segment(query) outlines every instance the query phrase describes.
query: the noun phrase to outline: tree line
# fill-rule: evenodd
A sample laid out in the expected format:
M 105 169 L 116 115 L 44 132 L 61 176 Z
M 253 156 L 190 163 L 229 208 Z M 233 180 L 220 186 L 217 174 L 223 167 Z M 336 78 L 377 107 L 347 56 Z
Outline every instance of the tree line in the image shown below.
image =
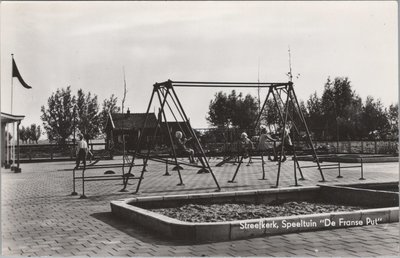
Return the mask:
M 391 104 L 388 108 L 384 107 L 381 101 L 369 95 L 363 103 L 361 98 L 352 88 L 351 81 L 346 77 L 337 77 L 332 81 L 328 76 L 322 95 L 319 97 L 315 91 L 306 101 L 300 101 L 300 108 L 305 117 L 308 126 L 315 139 L 334 140 L 386 139 L 396 139 L 398 136 L 398 104 Z M 244 96 L 234 90 L 229 94 L 219 92 L 215 94 L 214 98 L 210 101 L 207 119 L 210 125 L 223 129 L 230 128 L 235 128 L 243 130 L 254 129 L 259 110 L 259 104 L 258 99 L 249 94 Z M 279 123 L 279 115 L 275 102 L 271 99 L 266 102 L 266 107 L 264 111 L 261 115 L 261 122 L 271 124 Z M 283 101 L 278 101 L 279 108 L 283 111 Z
M 380 100 L 369 95 L 364 102 L 352 88 L 351 81 L 346 77 L 337 77 L 332 80 L 328 77 L 321 97 L 315 92 L 305 101 L 300 101 L 300 108 L 314 138 L 328 140 L 392 139 L 398 139 L 398 104 L 393 104 L 388 107 L 384 107 Z M 47 105 L 41 107 L 43 126 L 49 140 L 64 145 L 68 139 L 75 134 L 81 133 L 89 140 L 95 138 L 104 133 L 109 111 L 114 114 L 120 112 L 120 108 L 117 104 L 117 98 L 113 95 L 103 101 L 101 109 L 97 95 L 79 89 L 76 94 L 72 94 L 71 87 L 58 89 L 48 98 Z M 255 129 L 261 102 L 250 94 L 244 95 L 233 90 L 229 94 L 222 92 L 217 92 L 209 104 L 209 110 L 206 118 L 210 125 L 223 129 L 232 128 L 243 130 Z M 280 116 L 275 103 L 271 99 L 266 102 L 266 107 L 261 116 L 261 122 L 268 124 L 279 124 Z M 35 142 L 39 139 L 41 132 L 40 126 L 32 125 L 26 128 L 22 127 L 20 134 L 21 140 Z M 279 101 L 280 109 L 283 110 L 283 101 Z
M 40 125 L 39 126 L 35 124 L 31 124 L 30 126 L 25 126 L 27 127 L 21 126 L 21 128 L 19 130 L 19 136 L 22 143 L 35 143 L 37 144 L 40 137 L 42 133 Z
M 47 106 L 42 105 L 41 110 L 42 114 L 41 117 L 47 136 L 50 141 L 54 141 L 60 144 L 65 144 L 68 139 L 75 134 L 82 134 L 87 140 L 94 139 L 104 132 L 108 116 L 108 112 L 115 113 L 119 112 L 120 109 L 117 105 L 117 97 L 111 94 L 110 98 L 103 101 L 101 110 L 99 105 L 97 95 L 90 93 L 91 92 L 86 93 L 81 89 L 78 90 L 76 95 L 73 94 L 70 87 L 58 89 L 48 99 Z

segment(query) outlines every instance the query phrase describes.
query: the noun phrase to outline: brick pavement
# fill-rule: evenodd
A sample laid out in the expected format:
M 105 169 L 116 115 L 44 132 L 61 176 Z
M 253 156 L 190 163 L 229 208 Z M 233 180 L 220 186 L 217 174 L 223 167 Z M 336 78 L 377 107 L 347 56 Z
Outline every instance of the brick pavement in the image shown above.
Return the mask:
M 2 254 L 6 256 L 184 256 L 375 256 L 379 255 L 392 256 L 399 254 L 399 223 L 283 235 L 215 243 L 197 243 L 165 239 L 139 226 L 130 224 L 111 217 L 109 201 L 132 197 L 131 193 L 118 192 L 122 187 L 119 181 L 87 182 L 86 187 L 87 199 L 80 199 L 76 196 L 70 196 L 72 189 L 72 171 L 62 171 L 73 166 L 72 162 L 49 163 L 22 164 L 22 173 L 16 175 L 8 170 L 2 170 Z M 141 195 L 159 195 L 204 192 L 210 192 L 216 189 L 210 174 L 196 174 L 196 170 L 185 168 L 182 173 L 185 186 L 175 186 L 179 182 L 176 172 L 170 172 L 172 176 L 161 176 L 164 172 L 164 165 L 157 163 L 150 163 L 141 188 Z M 258 160 L 250 166 L 243 166 L 237 177 L 237 183 L 231 184 L 227 182 L 232 176 L 236 166 L 228 164 L 220 168 L 213 167 L 223 191 L 269 188 L 276 183 L 276 163 L 267 162 L 267 180 L 261 180 L 261 168 Z M 398 163 L 382 163 L 378 164 L 365 164 L 365 182 L 388 181 L 398 180 Z M 327 184 L 359 182 L 359 168 L 342 170 L 343 178 L 338 180 L 336 170 L 328 170 L 324 172 Z M 293 185 L 293 162 L 285 162 L 282 168 L 280 186 Z M 303 169 L 306 181 L 301 181 L 301 185 L 316 185 L 320 179 L 317 169 Z M 101 175 L 105 170 L 89 170 L 88 175 Z M 132 185 L 127 186 L 130 192 L 135 191 L 136 181 L 131 181 Z M 81 193 L 81 184 L 77 182 L 77 192 Z M 103 161 L 102 165 L 108 162 L 114 163 L 118 161 Z M 210 163 L 215 164 L 217 160 L 212 159 Z

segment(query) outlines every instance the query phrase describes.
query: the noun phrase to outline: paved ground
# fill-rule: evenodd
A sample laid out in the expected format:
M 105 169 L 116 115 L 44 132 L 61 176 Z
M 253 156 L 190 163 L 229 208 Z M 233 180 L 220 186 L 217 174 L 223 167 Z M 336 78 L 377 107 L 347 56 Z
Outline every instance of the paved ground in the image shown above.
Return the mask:
M 283 235 L 217 243 L 200 244 L 166 239 L 138 226 L 113 218 L 110 211 L 109 201 L 130 197 L 131 193 L 117 192 L 122 188 L 119 181 L 90 182 L 86 184 L 86 193 L 89 199 L 79 199 L 79 196 L 70 196 L 72 189 L 72 171 L 64 171 L 73 166 L 72 162 L 22 164 L 22 173 L 18 174 L 2 169 L 2 210 L 2 254 L 6 256 L 172 256 L 375 256 L 379 255 L 390 256 L 397 256 L 399 252 L 399 223 Z M 164 164 L 150 163 L 141 188 L 141 195 L 161 195 L 183 193 L 210 192 L 216 189 L 210 174 L 197 174 L 195 169 L 186 169 L 182 172 L 185 186 L 176 186 L 179 180 L 175 171 L 168 177 L 162 176 L 165 170 Z M 276 183 L 276 163 L 267 162 L 267 180 L 261 180 L 261 169 L 259 161 L 250 166 L 243 166 L 237 177 L 237 184 L 226 183 L 231 178 L 236 167 L 230 163 L 214 170 L 223 191 L 268 188 Z M 380 164 L 365 164 L 364 174 L 365 182 L 388 181 L 397 181 L 399 177 L 398 172 L 398 163 L 382 163 Z M 360 171 L 357 167 L 342 171 L 344 178 L 337 180 L 337 170 L 328 170 L 324 173 L 328 184 L 359 182 Z M 280 186 L 293 185 L 293 162 L 285 162 L 282 168 Z M 316 169 L 303 169 L 304 176 L 307 180 L 301 181 L 301 185 L 316 185 L 321 178 Z M 102 175 L 105 169 L 91 170 L 88 174 Z M 132 181 L 128 188 L 132 193 L 135 189 L 136 182 Z M 81 184 L 77 183 L 77 191 L 81 194 Z M 214 165 L 218 160 L 210 160 Z M 106 161 L 114 163 L 119 161 Z

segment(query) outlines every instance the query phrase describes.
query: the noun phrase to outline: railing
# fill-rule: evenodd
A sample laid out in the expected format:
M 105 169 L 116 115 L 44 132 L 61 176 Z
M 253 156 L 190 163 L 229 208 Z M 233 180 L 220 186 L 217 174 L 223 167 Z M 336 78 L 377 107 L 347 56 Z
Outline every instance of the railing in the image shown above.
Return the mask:
M 336 141 L 332 142 L 328 141 L 313 141 L 314 146 L 318 153 L 343 153 L 372 154 L 398 154 L 398 141 Z M 203 147 L 211 152 L 222 153 L 228 150 L 234 151 L 238 148 L 236 143 L 206 143 Z M 299 142 L 294 142 L 296 149 L 308 149 L 307 143 L 304 140 Z M 257 147 L 257 142 L 254 142 L 254 146 Z
M 26 161 L 55 160 L 74 160 L 76 156 L 76 145 L 70 143 L 65 145 L 51 144 L 19 144 L 20 154 L 20 161 L 22 162 Z M 105 154 L 106 143 L 88 143 L 88 147 L 95 156 L 101 156 Z M 16 157 L 17 159 L 18 148 L 16 145 L 15 149 Z M 11 148 L 9 145 L 8 147 L 9 151 Z
M 329 146 L 328 152 L 337 153 L 347 153 L 376 154 L 398 154 L 398 141 L 394 140 L 365 140 L 359 141 L 314 141 L 314 145 L 319 146 Z
M 314 146 L 317 150 L 318 153 L 347 153 L 376 154 L 398 154 L 398 142 L 393 140 L 391 141 L 387 140 L 371 141 L 314 141 Z M 20 161 L 22 162 L 50 160 L 48 161 L 65 160 L 74 160 L 76 156 L 76 145 L 72 144 L 68 144 L 63 146 L 55 144 L 22 144 L 19 146 L 20 150 Z M 237 142 L 203 142 L 202 144 L 205 151 L 208 153 L 216 155 L 220 154 L 224 155 L 231 152 L 234 152 L 238 149 Z M 109 158 L 111 154 L 106 149 L 106 143 L 88 143 L 89 148 L 96 158 Z M 307 143 L 304 141 L 299 142 L 295 142 L 296 148 L 303 149 L 307 149 Z M 113 155 L 122 155 L 122 149 L 115 148 Z M 17 156 L 18 149 L 16 146 L 15 152 Z M 254 146 L 257 147 L 257 142 L 254 142 Z

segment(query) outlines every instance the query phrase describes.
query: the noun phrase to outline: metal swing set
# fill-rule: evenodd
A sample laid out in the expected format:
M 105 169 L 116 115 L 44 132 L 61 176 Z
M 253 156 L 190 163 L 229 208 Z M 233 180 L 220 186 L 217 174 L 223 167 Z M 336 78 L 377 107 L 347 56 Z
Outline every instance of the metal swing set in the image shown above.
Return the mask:
M 295 133 L 300 136 L 299 128 L 294 124 L 296 115 L 304 129 L 306 134 L 306 141 L 310 148 L 311 153 L 322 178 L 321 182 L 325 181 L 321 165 L 314 147 L 312 141 L 304 116 L 302 113 L 291 81 L 283 83 L 241 82 L 204 82 L 182 81 L 168 81 L 153 84 L 153 89 L 147 109 L 145 119 L 142 128 L 142 132 L 144 132 L 152 104 L 158 101 L 160 108 L 152 142 L 147 148 L 146 153 L 142 153 L 142 149 L 143 133 L 139 137 L 136 149 L 132 155 L 131 161 L 128 174 L 131 174 L 132 169 L 135 165 L 135 158 L 143 159 L 141 175 L 138 177 L 123 177 L 123 189 L 120 191 L 126 191 L 129 179 L 137 179 L 139 180 L 134 194 L 138 193 L 145 173 L 148 161 L 162 162 L 166 164 L 166 173 L 163 175 L 169 175 L 168 170 L 168 165 L 175 165 L 174 170 L 178 171 L 179 181 L 178 185 L 183 185 L 181 170 L 183 169 L 181 165 L 199 168 L 198 173 L 209 173 L 212 177 L 219 192 L 221 188 L 209 163 L 205 152 L 195 132 L 191 126 L 190 122 L 174 88 L 178 87 L 193 88 L 269 88 L 269 90 L 257 118 L 256 127 L 260 122 L 262 113 L 266 109 L 266 105 L 269 98 L 272 97 L 275 107 L 278 111 L 282 127 L 285 128 L 289 120 L 292 123 Z M 177 158 L 187 156 L 179 153 L 174 140 L 173 133 L 168 125 L 166 110 L 169 110 L 180 128 L 181 132 L 184 132 L 176 115 L 171 106 L 175 107 L 182 121 L 187 130 L 189 138 L 193 139 L 194 156 L 200 161 L 201 165 L 183 162 Z M 170 153 L 165 155 L 151 153 L 151 149 L 156 143 L 156 137 L 162 129 L 166 130 L 170 148 Z M 285 146 L 283 143 L 287 136 L 282 129 L 280 152 L 280 156 L 278 160 L 278 169 L 276 183 L 274 187 L 278 187 L 280 177 L 282 158 L 285 152 Z M 297 170 L 299 170 L 302 179 L 304 179 L 300 165 L 296 156 L 296 149 L 293 145 L 293 153 L 295 186 L 297 186 Z M 242 156 L 237 167 L 232 179 L 229 181 L 233 183 L 243 161 L 243 156 Z M 263 180 L 265 176 L 264 162 L 262 162 L 263 174 Z M 262 160 L 264 153 L 252 153 L 252 155 L 261 155 Z M 286 93 L 286 101 L 284 102 L 282 97 Z M 288 113 L 291 106 L 292 114 Z M 283 105 L 283 110 L 279 107 Z M 166 124 L 163 128 L 162 123 Z
M 310 133 L 293 87 L 293 82 L 289 81 L 288 83 L 282 83 L 280 84 L 272 83 L 266 86 L 269 90 L 262 106 L 260 110 L 255 124 L 257 130 L 257 127 L 260 123 L 262 114 L 266 111 L 267 102 L 271 99 L 273 102 L 275 110 L 277 110 L 280 122 L 279 126 L 282 129 L 279 138 L 281 143 L 278 149 L 279 156 L 278 159 L 278 169 L 275 187 L 279 187 L 279 182 L 282 164 L 282 157 L 285 156 L 286 146 L 285 142 L 287 137 L 293 136 L 293 146 L 289 147 L 293 154 L 295 186 L 299 186 L 297 178 L 297 169 L 300 174 L 300 180 L 305 180 L 302 172 L 302 168 L 306 168 L 317 167 L 321 176 L 321 182 L 326 182 L 322 171 L 323 165 L 321 165 L 312 141 Z M 298 152 L 295 139 L 301 139 L 301 134 L 300 130 L 301 126 L 305 133 L 305 141 L 309 148 L 309 154 L 311 154 L 316 165 L 313 165 L 305 167 L 300 166 L 297 152 Z M 264 157 L 267 151 L 259 150 L 251 151 L 249 157 L 257 156 L 261 156 L 262 172 L 263 174 L 261 180 L 265 180 L 265 166 Z M 241 155 L 237 155 L 238 165 L 232 179 L 227 182 L 232 183 L 233 184 L 245 156 Z M 291 125 L 289 129 L 289 133 L 285 133 L 285 129 L 288 125 L 290 121 Z M 224 160 L 217 165 L 221 165 L 226 161 Z M 286 100 L 282 99 L 286 94 Z M 296 126 L 296 117 L 298 123 Z M 301 154 L 305 154 L 303 150 Z

